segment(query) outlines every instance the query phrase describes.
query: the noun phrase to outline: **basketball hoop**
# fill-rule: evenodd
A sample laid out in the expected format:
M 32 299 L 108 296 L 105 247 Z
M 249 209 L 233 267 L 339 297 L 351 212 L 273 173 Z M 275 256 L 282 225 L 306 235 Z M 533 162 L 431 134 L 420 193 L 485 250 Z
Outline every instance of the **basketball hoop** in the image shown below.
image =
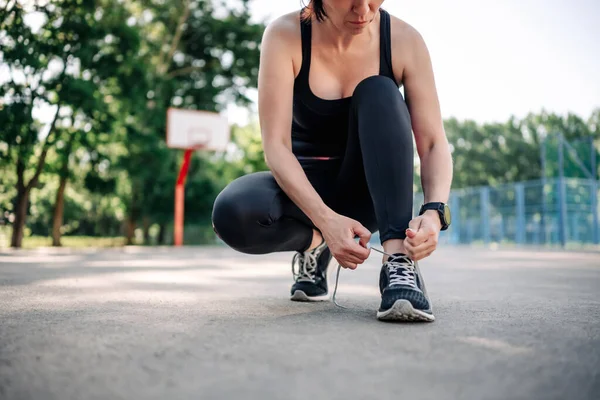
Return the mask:
M 200 149 L 214 151 L 225 151 L 230 138 L 229 123 L 225 117 L 215 112 L 169 108 L 167 112 L 166 143 L 168 147 L 178 149 Z
M 181 246 L 183 242 L 184 212 L 184 195 L 185 181 L 188 173 L 192 151 L 224 151 L 229 141 L 230 132 L 227 119 L 217 113 L 203 111 L 168 108 L 167 113 L 167 126 L 166 139 L 168 147 L 185 150 L 181 167 L 176 181 L 175 198 L 174 242 L 175 246 Z

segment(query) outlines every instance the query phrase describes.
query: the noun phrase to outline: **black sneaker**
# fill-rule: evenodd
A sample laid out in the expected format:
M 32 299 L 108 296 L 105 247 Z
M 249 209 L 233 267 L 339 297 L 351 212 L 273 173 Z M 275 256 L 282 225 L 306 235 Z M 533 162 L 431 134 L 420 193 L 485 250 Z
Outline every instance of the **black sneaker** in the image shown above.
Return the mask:
M 420 321 L 433 322 L 434 318 L 423 280 L 417 264 L 407 256 L 401 253 L 395 253 L 383 264 L 380 275 L 380 290 L 382 297 L 381 305 L 377 313 L 377 318 L 381 320 L 412 321 Z
M 291 289 L 291 300 L 296 301 L 324 301 L 329 300 L 327 280 L 327 268 L 332 257 L 331 253 L 324 240 L 321 244 L 314 249 L 303 253 L 297 252 L 292 261 L 292 271 L 295 282 Z M 298 264 L 298 270 L 296 273 L 296 264 Z

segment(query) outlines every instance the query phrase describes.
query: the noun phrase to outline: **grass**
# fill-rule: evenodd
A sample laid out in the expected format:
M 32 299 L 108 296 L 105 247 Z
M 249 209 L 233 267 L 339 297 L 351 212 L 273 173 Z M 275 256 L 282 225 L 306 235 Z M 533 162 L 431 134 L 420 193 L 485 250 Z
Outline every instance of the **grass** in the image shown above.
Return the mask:
M 62 236 L 61 241 L 62 247 L 76 248 L 101 247 L 103 248 L 108 247 L 119 247 L 124 246 L 125 241 L 124 237 L 100 237 L 78 236 Z M 50 237 L 38 236 L 32 236 L 23 238 L 23 248 L 27 248 L 50 247 L 52 244 L 52 240 Z
M 97 248 L 120 247 L 125 246 L 125 240 L 124 236 L 110 237 L 82 236 L 70 236 L 66 235 L 61 238 L 62 247 L 67 248 Z M 186 226 L 184 243 L 187 245 L 195 245 L 216 244 L 217 240 L 211 227 L 204 227 Z M 26 235 L 23 239 L 22 244 L 22 249 L 32 249 L 52 246 L 52 240 L 51 236 L 29 235 L 26 229 Z M 0 226 L 0 249 L 6 249 L 10 247 L 10 243 L 12 232 L 9 226 Z M 134 238 L 134 244 L 139 245 L 144 245 L 143 235 L 142 231 L 138 229 Z M 168 231 L 167 239 L 165 243 L 167 246 L 173 242 Z M 149 245 L 154 245 L 157 241 L 157 237 L 151 237 Z
M 62 236 L 61 241 L 62 247 L 75 248 L 96 248 L 119 247 L 124 246 L 125 241 L 124 237 L 100 237 L 78 236 Z M 43 247 L 51 247 L 52 243 L 52 239 L 50 237 L 42 236 L 23 237 L 22 248 L 27 249 L 31 249 Z M 10 236 L 0 235 L 0 249 L 8 248 L 10 244 Z

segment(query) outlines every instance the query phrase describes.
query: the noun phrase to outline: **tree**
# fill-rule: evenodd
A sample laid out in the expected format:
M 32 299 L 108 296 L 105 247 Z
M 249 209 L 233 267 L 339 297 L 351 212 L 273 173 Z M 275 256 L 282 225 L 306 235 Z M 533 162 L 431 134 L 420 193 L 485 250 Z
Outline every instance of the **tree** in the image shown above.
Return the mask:
M 560 115 L 543 111 L 539 114 L 528 114 L 524 119 L 511 118 L 505 123 L 478 124 L 473 121 L 461 121 L 451 118 L 445 121 L 446 131 L 453 155 L 455 172 L 453 182 L 453 188 L 488 185 L 510 182 L 540 179 L 543 175 L 541 161 L 541 146 L 545 140 L 547 148 L 546 176 L 558 176 L 558 151 L 557 134 L 561 134 L 577 148 L 581 158 L 588 166 L 591 156 L 589 138 L 594 135 L 598 137 L 597 124 L 593 123 L 599 114 L 597 110 L 587 122 L 574 114 Z M 569 177 L 586 177 L 572 160 L 567 160 L 566 164 Z
M 137 25 L 144 39 L 141 56 L 148 67 L 146 80 L 149 84 L 145 93 L 131 103 L 137 107 L 129 107 L 130 117 L 127 125 L 127 156 L 121 159 L 121 165 L 127 172 L 131 180 L 131 189 L 128 204 L 127 242 L 131 243 L 136 224 L 142 220 L 147 228 L 155 219 L 162 227 L 166 220 L 165 201 L 172 205 L 171 198 L 179 161 L 177 152 L 166 148 L 164 138 L 167 108 L 174 107 L 221 112 L 227 103 L 249 104 L 245 92 L 248 87 L 256 86 L 259 60 L 259 47 L 264 25 L 251 23 L 247 1 L 240 1 L 240 7 L 219 10 L 223 17 L 217 17 L 213 2 L 204 0 L 184 0 L 173 2 L 147 0 L 140 3 L 131 3 Z M 209 190 L 205 190 L 198 194 L 208 201 L 216 194 Z M 194 175 L 194 168 L 187 183 L 193 188 L 194 179 L 206 180 Z M 198 169 L 198 175 L 207 174 L 210 168 Z M 192 165 L 199 165 L 201 161 L 196 162 Z M 160 204 L 160 211 L 155 207 Z
M 35 187 L 44 168 L 49 150 L 58 143 L 65 144 L 64 149 L 72 149 L 91 135 L 91 127 L 105 132 L 111 120 L 108 111 L 112 99 L 120 87 L 114 79 L 118 72 L 122 75 L 132 71 L 124 71 L 121 62 L 127 55 L 136 52 L 136 33 L 126 26 L 127 15 L 118 2 L 106 0 L 61 0 L 47 3 L 40 2 L 28 7 L 17 2 L 12 2 L 7 5 L 0 27 L 3 50 L 3 62 L 7 65 L 11 78 L 1 85 L 1 95 L 8 100 L 0 111 L 0 122 L 4 127 L 2 142 L 6 144 L 7 158 L 16 166 L 17 186 L 15 202 L 15 215 L 11 245 L 17 248 L 21 246 L 31 189 Z M 53 119 L 45 125 L 36 115 L 36 110 L 54 108 Z M 60 214 L 60 205 L 56 206 L 57 219 Z M 32 18 L 40 24 L 36 27 L 31 23 Z M 125 40 L 113 40 L 121 36 L 126 36 Z

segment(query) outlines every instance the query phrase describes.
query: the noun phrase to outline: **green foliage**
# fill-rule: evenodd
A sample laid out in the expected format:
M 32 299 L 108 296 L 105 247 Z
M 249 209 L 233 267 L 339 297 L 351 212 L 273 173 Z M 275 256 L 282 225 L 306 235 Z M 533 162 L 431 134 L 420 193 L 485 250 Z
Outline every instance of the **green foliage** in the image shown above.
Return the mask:
M 137 54 L 139 47 L 139 32 L 126 24 L 128 15 L 121 2 L 109 0 L 59 0 L 51 2 L 28 3 L 9 2 L 4 9 L 0 23 L 0 39 L 2 43 L 2 61 L 9 73 L 9 78 L 0 83 L 0 96 L 5 100 L 0 108 L 0 124 L 3 128 L 0 146 L 8 163 L 16 167 L 16 188 L 13 245 L 20 246 L 23 225 L 28 214 L 28 201 L 32 189 L 38 186 L 43 170 L 55 172 L 64 179 L 69 179 L 72 152 L 83 149 L 82 159 L 94 162 L 98 155 L 96 148 L 105 140 L 115 140 L 113 126 L 119 117 L 117 100 L 135 68 L 128 68 L 126 63 Z M 52 121 L 41 121 L 39 111 L 54 109 Z M 47 165 L 47 160 L 52 160 L 56 163 Z M 47 158 L 54 151 L 55 157 Z
M 123 125 L 126 132 L 126 153 L 119 158 L 119 167 L 126 171 L 131 184 L 131 189 L 125 201 L 130 219 L 136 221 L 148 219 L 161 224 L 169 223 L 172 219 L 173 189 L 182 153 L 167 148 L 164 141 L 167 108 L 172 107 L 220 112 L 229 103 L 248 104 L 245 89 L 256 86 L 259 60 L 259 43 L 265 26 L 250 23 L 247 2 L 242 0 L 240 8 L 222 9 L 218 16 L 212 1 L 188 0 L 169 2 L 148 0 L 130 5 L 134 23 L 144 39 L 139 57 L 146 66 L 144 83 L 140 82 L 136 92 L 122 104 L 128 113 Z M 210 167 L 205 167 L 200 157 L 192 163 L 186 190 L 186 218 L 206 221 L 212 205 L 210 199 L 215 197 L 221 185 L 210 178 Z
M 461 188 L 473 186 L 492 185 L 509 182 L 539 179 L 543 176 L 541 161 L 541 142 L 546 141 L 546 176 L 558 176 L 558 146 L 557 135 L 561 134 L 578 149 L 577 154 L 586 165 L 590 166 L 592 150 L 589 141 L 591 136 L 600 139 L 600 132 L 597 121 L 600 108 L 593 113 L 588 122 L 575 115 L 569 114 L 565 116 L 544 112 L 529 115 L 521 120 L 512 117 L 507 123 L 478 124 L 473 121 L 459 121 L 453 118 L 444 122 L 448 139 L 451 145 L 454 163 L 454 171 L 453 188 Z M 571 158 L 565 156 L 565 176 L 585 178 L 584 174 Z
M 117 0 L 58 0 L 32 5 L 9 1 L 0 20 L 1 64 L 11 79 L 0 81 L 0 120 L 3 129 L 0 144 L 1 167 L 9 176 L 3 177 L 0 184 L 6 188 L 0 201 L 7 223 L 15 222 L 14 204 L 24 204 L 33 188 L 43 192 L 46 185 L 56 190 L 56 178 L 67 179 L 86 200 L 82 203 L 68 189 L 65 196 L 65 232 L 91 231 L 84 221 L 98 222 L 109 215 L 115 220 L 106 226 L 122 225 L 126 215 L 132 224 L 148 220 L 164 225 L 172 220 L 173 186 L 179 163 L 178 152 L 168 149 L 164 141 L 167 107 L 220 111 L 226 103 L 248 104 L 245 89 L 256 86 L 260 43 L 264 25 L 250 23 L 247 1 L 243 0 L 240 7 L 216 10 L 212 2 L 201 0 L 124 2 Z M 210 197 L 215 195 L 224 182 L 211 179 L 210 165 L 199 160 L 193 165 L 188 182 L 189 193 L 186 197 L 191 216 L 205 220 L 211 206 Z M 48 219 L 57 205 L 54 195 L 40 199 L 34 193 L 27 211 L 33 231 L 47 234 Z M 116 211 L 96 215 L 104 198 L 112 198 L 109 204 L 118 205 Z M 36 109 L 55 109 L 52 121 L 40 121 Z

